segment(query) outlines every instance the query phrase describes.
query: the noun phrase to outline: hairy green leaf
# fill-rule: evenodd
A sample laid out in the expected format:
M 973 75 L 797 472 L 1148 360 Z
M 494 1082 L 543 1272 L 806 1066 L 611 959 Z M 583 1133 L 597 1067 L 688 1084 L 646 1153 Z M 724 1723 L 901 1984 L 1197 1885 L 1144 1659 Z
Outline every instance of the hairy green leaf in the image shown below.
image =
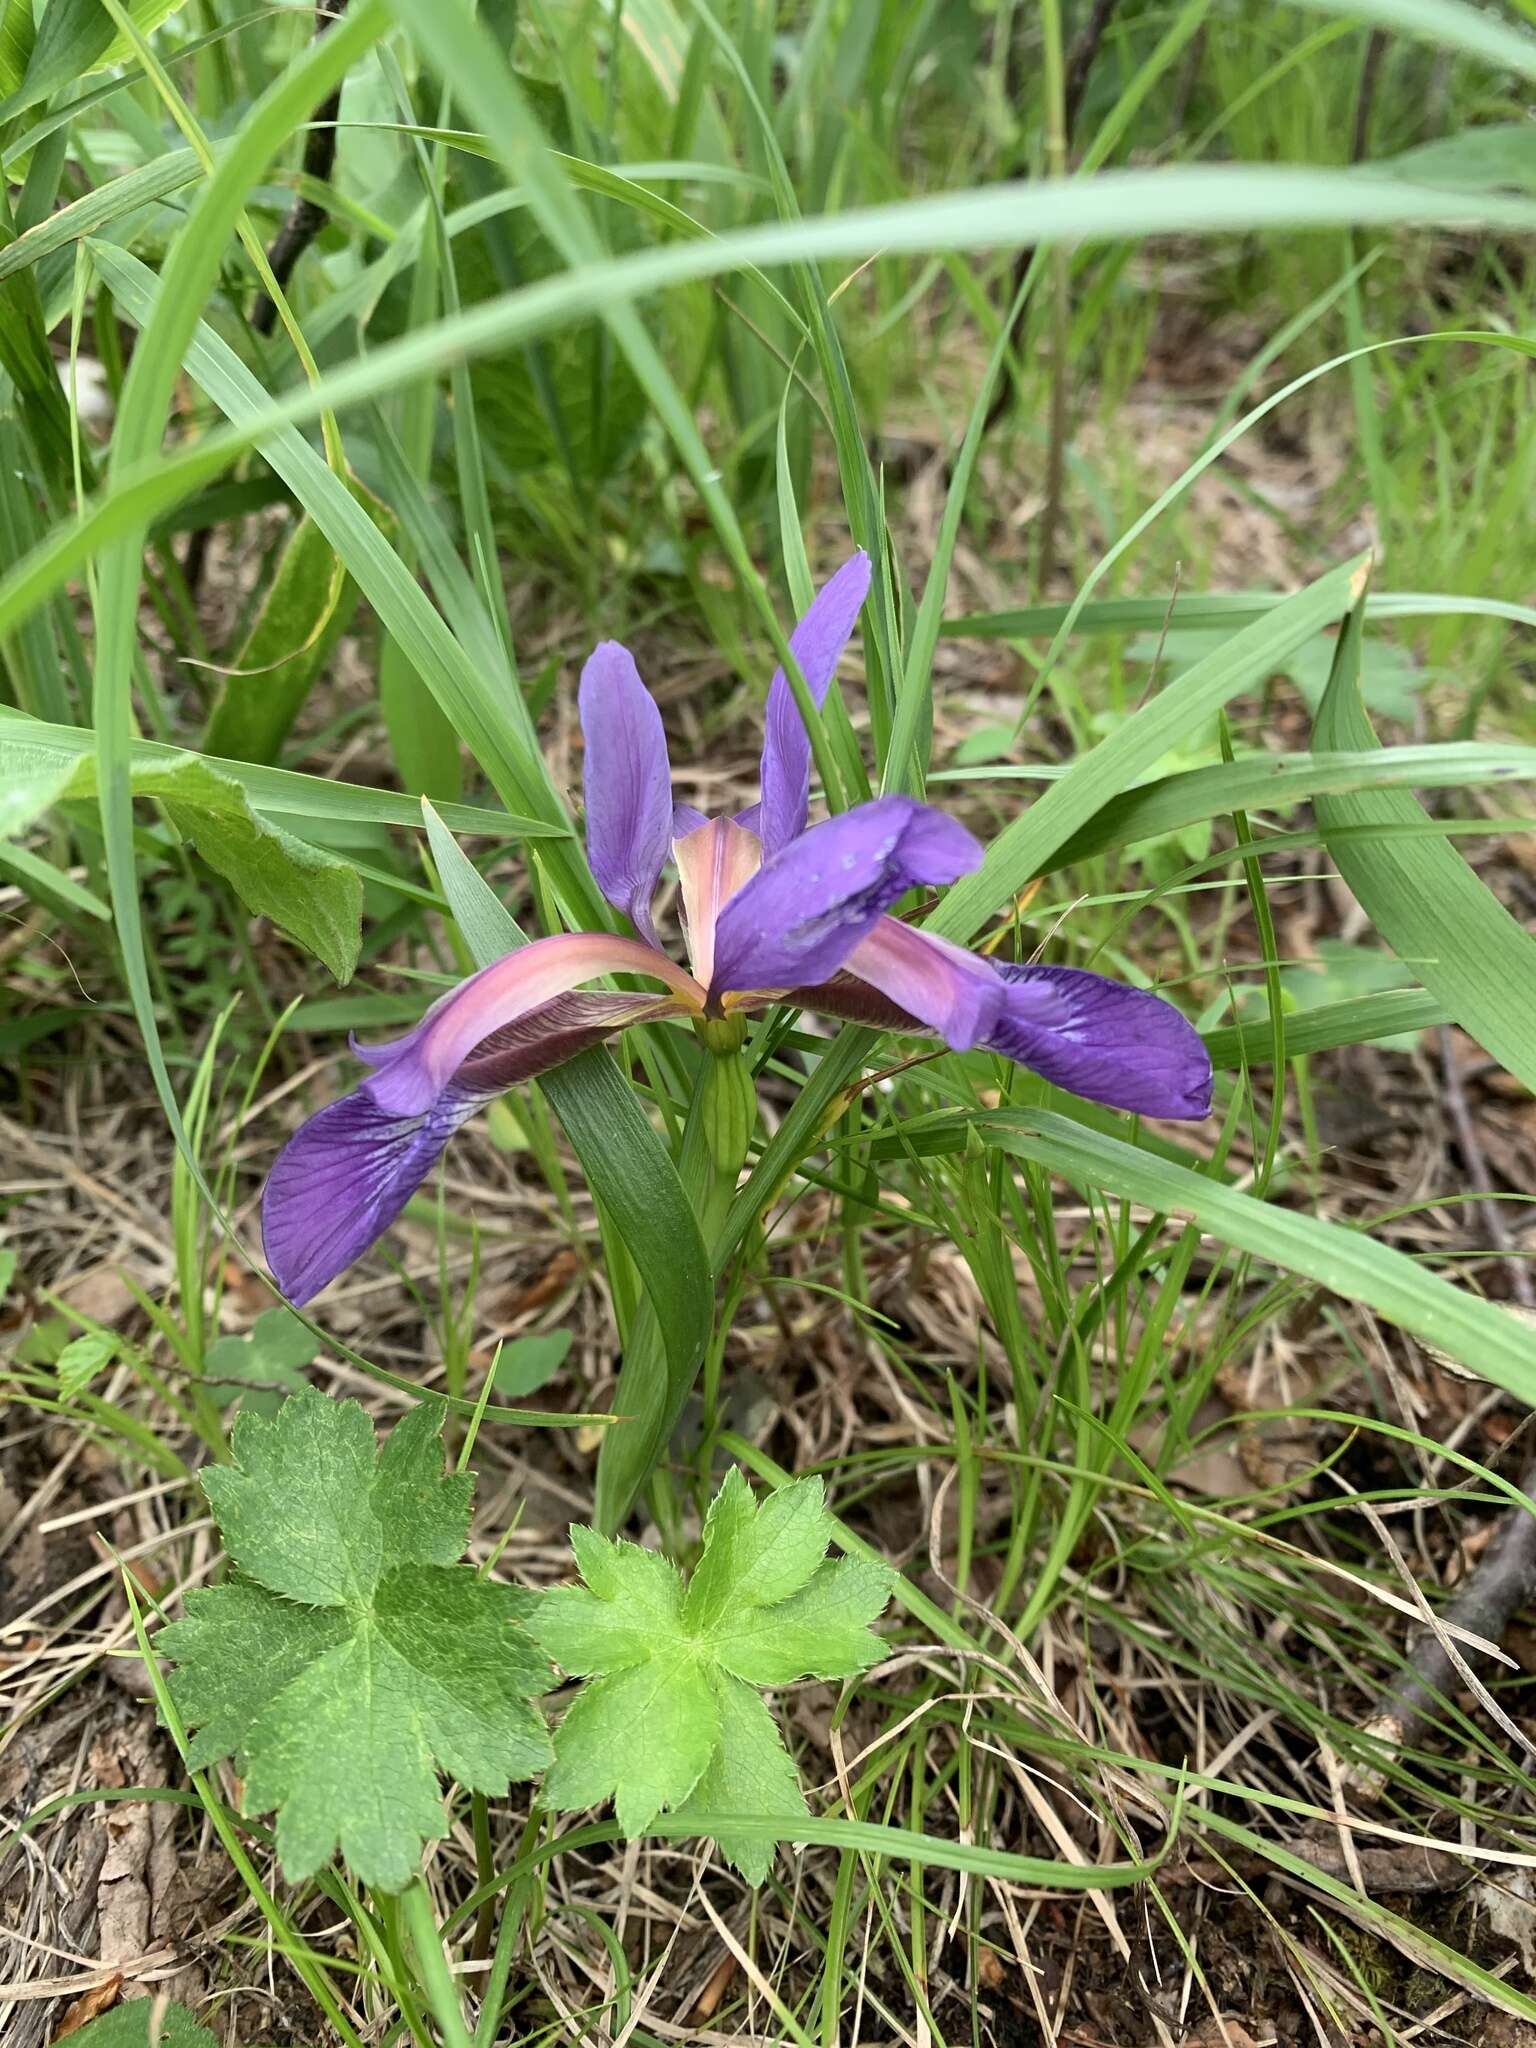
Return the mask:
M 630 1837 L 644 1832 L 662 1812 L 796 1819 L 807 1812 L 793 1765 L 757 1689 L 809 1676 L 843 1677 L 865 1669 L 881 1652 L 870 1625 L 886 1605 L 890 1577 L 882 1567 L 853 1558 L 825 1559 L 833 1527 L 819 1478 L 795 1481 L 757 1503 L 740 1471 L 728 1473 L 706 1519 L 701 1559 L 689 1583 L 660 1555 L 577 1526 L 570 1536 L 584 1586 L 556 1589 L 541 1598 L 528 1627 L 565 1672 L 587 1680 L 555 1734 L 555 1763 L 545 1781 L 545 1799 L 556 1808 L 584 1808 L 613 1797 L 620 1825 Z M 726 1857 L 755 1884 L 764 1881 L 771 1858 L 771 1841 L 710 1827 Z
M 472 1478 L 442 1473 L 441 1409 L 424 1402 L 399 1423 L 380 1449 L 364 1409 L 309 1390 L 289 1398 L 271 1420 L 243 1411 L 233 1432 L 234 1465 L 209 1468 L 202 1480 L 236 1572 L 224 1586 L 188 1595 L 186 1617 L 160 1633 L 157 1646 L 176 1663 L 169 1682 L 172 1701 L 196 1734 L 188 1760 L 197 1768 L 232 1754 L 244 1776 L 247 1811 L 277 1810 L 277 1848 L 290 1878 L 310 1876 L 337 1848 L 361 1880 L 394 1891 L 410 1881 L 423 1843 L 447 1831 L 437 1772 L 445 1771 L 473 1790 L 497 1795 L 543 1768 L 551 1752 L 543 1721 L 530 1701 L 548 1686 L 548 1668 L 519 1625 L 528 1597 L 458 1563 L 468 1534 Z
M 217 2038 L 209 2029 L 199 2024 L 183 2006 L 170 2001 L 159 2007 L 154 1999 L 145 1997 L 121 2003 L 85 2023 L 72 2037 L 79 2048 L 218 2048 Z M 151 2029 L 151 2014 L 155 2019 L 155 2029 Z

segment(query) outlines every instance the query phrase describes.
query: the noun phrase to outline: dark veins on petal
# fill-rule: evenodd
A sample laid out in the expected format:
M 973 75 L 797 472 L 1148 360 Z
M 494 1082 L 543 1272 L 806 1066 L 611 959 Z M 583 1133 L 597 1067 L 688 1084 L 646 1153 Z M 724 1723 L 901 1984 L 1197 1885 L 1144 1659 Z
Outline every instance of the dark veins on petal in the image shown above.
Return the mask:
M 1212 1072 L 1209 1055 L 1196 1029 L 1172 1003 L 1159 996 L 1077 968 L 1020 965 L 993 962 L 1010 988 L 1008 1007 L 986 1041 L 990 1048 L 1036 1071 L 1061 1088 L 1112 1107 L 1161 1118 L 1201 1119 L 1211 1111 Z
M 299 1304 L 311 1299 L 390 1226 L 437 1160 L 451 1135 L 485 1102 L 485 1094 L 450 1085 L 426 1113 L 402 1118 L 380 1109 L 371 1099 L 366 1086 L 326 1108 L 304 1125 L 281 1153 L 268 1180 L 263 1201 L 263 1237 L 267 1259 L 285 1295 Z

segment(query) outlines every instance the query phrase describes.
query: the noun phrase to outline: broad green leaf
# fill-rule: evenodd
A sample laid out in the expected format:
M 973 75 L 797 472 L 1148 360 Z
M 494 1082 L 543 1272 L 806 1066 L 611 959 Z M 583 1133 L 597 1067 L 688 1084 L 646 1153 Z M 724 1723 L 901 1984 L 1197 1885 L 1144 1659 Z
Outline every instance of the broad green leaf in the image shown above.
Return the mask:
M 159 2003 L 152 1996 L 125 2001 L 85 2023 L 71 2037 L 79 2048 L 220 2048 L 216 2034 L 197 2022 L 184 2007 L 174 2002 Z M 149 2028 L 152 2014 L 157 2024 L 154 2035 Z
M 312 819 L 343 824 L 386 824 L 420 831 L 424 827 L 419 800 L 400 793 L 266 765 L 197 754 L 156 742 L 136 739 L 129 752 L 133 770 L 150 765 L 163 768 L 198 759 L 244 790 L 254 808 L 269 816 Z M 92 736 L 88 729 L 25 718 L 0 705 L 0 816 L 5 815 L 8 766 L 27 762 L 41 774 L 57 763 L 71 767 L 91 750 Z M 568 825 L 553 825 L 493 808 L 457 804 L 440 806 L 439 817 L 453 829 L 490 835 L 499 839 L 570 837 Z
M 1501 904 L 1446 838 L 1411 828 L 1427 823 L 1421 807 L 1407 792 L 1377 790 L 1317 797 L 1318 823 L 1341 874 L 1381 935 L 1465 1029 L 1529 1089 L 1536 1090 L 1536 940 Z M 1314 748 L 1320 755 L 1337 750 L 1363 751 L 1379 744 L 1360 697 L 1358 678 L 1360 619 L 1356 611 L 1341 637 L 1333 674 L 1314 725 Z M 1380 839 L 1367 836 L 1370 827 L 1409 828 L 1402 836 Z
M 572 1331 L 565 1329 L 547 1333 L 528 1334 L 507 1340 L 498 1348 L 492 1386 L 499 1397 L 510 1399 L 522 1398 L 542 1388 L 558 1373 L 571 1348 Z
M 1526 121 L 1474 126 L 1418 146 L 1371 166 L 1377 171 L 1443 187 L 1536 193 L 1536 128 Z
M 770 1709 L 752 1685 L 724 1673 L 715 1676 L 714 1687 L 720 1739 L 706 1770 L 691 1793 L 676 1810 L 677 1819 L 730 1814 L 771 1816 L 782 1820 L 791 1839 L 794 1824 L 809 1813 L 798 1774 Z M 753 1886 L 765 1883 L 772 1863 L 773 1843 L 759 1836 L 723 1829 L 701 1829 L 714 1834 L 723 1854 Z
M 276 569 L 245 640 L 228 664 L 234 672 L 225 676 L 205 734 L 206 752 L 261 762 L 274 762 L 310 691 L 357 610 L 357 588 L 341 572 L 331 543 L 307 516 L 301 517 L 285 544 Z M 383 509 L 359 490 L 363 502 L 382 523 Z
M 754 1606 L 773 1605 L 800 1591 L 823 1564 L 829 1539 L 822 1480 L 814 1477 L 772 1493 L 758 1506 L 739 1470 L 729 1472 L 709 1510 L 703 1537 L 703 1553 L 687 1590 L 686 1615 L 690 1628 L 705 1632 L 719 1625 L 745 1589 Z
M 791 1482 L 757 1503 L 740 1471 L 729 1472 L 706 1518 L 700 1562 L 686 1590 L 676 1568 L 656 1554 L 578 1526 L 570 1536 L 584 1584 L 544 1593 L 529 1620 L 530 1633 L 566 1672 L 587 1680 L 555 1734 L 555 1764 L 545 1780 L 544 1797 L 554 1807 L 581 1808 L 614 1798 L 620 1825 L 630 1837 L 647 1830 L 661 1813 L 798 1818 L 806 1811 L 792 1765 L 755 1687 L 788 1683 L 805 1676 L 843 1677 L 868 1668 L 883 1648 L 869 1626 L 888 1602 L 890 1575 L 881 1565 L 847 1557 L 825 1562 L 833 1530 L 819 1479 Z M 773 1843 L 764 1837 L 707 1827 L 729 1859 L 756 1884 L 765 1877 Z
M 154 798 L 212 869 L 228 880 L 250 913 L 267 917 L 319 958 L 339 983 L 350 979 L 361 943 L 362 882 L 354 867 L 259 816 L 241 786 L 193 754 L 172 754 L 168 760 L 133 758 L 128 770 L 133 795 Z M 0 721 L 0 837 L 17 835 L 57 801 L 96 797 L 99 775 L 94 754 L 79 752 L 74 758 L 34 745 L 27 724 Z
M 57 1358 L 56 1369 L 60 1394 L 65 1401 L 73 1401 L 111 1361 L 117 1349 L 117 1339 L 109 1333 L 88 1332 L 67 1343 Z
M 670 1652 L 628 1665 L 588 1682 L 566 1713 L 556 1734 L 555 1759 L 543 1782 L 543 1799 L 556 1810 L 577 1810 L 613 1801 L 620 1826 L 629 1839 L 642 1834 L 661 1810 L 678 1808 L 702 1777 L 721 1740 L 719 1709 L 709 1670 L 687 1654 L 675 1639 L 657 1638 L 652 1647 Z
M 218 1405 L 227 1406 L 248 1387 L 243 1396 L 246 1407 L 263 1416 L 273 1415 L 285 1394 L 302 1391 L 308 1385 L 302 1370 L 316 1357 L 317 1341 L 307 1322 L 287 1308 L 279 1305 L 260 1314 L 248 1335 L 220 1337 L 205 1354 L 204 1369 L 210 1380 L 234 1383 L 211 1388 Z
M 169 1680 L 172 1701 L 196 1735 L 189 1754 L 194 1769 L 232 1754 L 244 1779 L 248 1812 L 278 1811 L 277 1842 L 285 1871 L 294 1880 L 312 1874 L 337 1848 L 361 1880 L 394 1891 L 412 1878 L 422 1844 L 447 1830 L 437 1772 L 497 1797 L 549 1761 L 548 1736 L 531 1700 L 548 1686 L 548 1669 L 519 1626 L 528 1598 L 457 1563 L 468 1534 L 471 1477 L 442 1474 L 441 1410 L 424 1402 L 400 1422 L 380 1450 L 365 1410 L 309 1390 L 289 1398 L 270 1421 L 243 1411 L 233 1433 L 234 1464 L 205 1470 L 202 1481 L 237 1573 L 224 1585 L 188 1595 L 186 1618 L 159 1633 L 156 1647 L 176 1663 Z
M 734 1607 L 719 1619 L 712 1633 L 713 1652 L 720 1666 L 756 1686 L 782 1685 L 806 1676 L 833 1679 L 861 1669 L 878 1657 L 882 1646 L 868 1629 L 889 1598 L 889 1575 L 882 1567 L 857 1558 L 843 1557 L 825 1563 L 798 1592 L 772 1605 L 751 1600 L 751 1581 L 739 1587 Z

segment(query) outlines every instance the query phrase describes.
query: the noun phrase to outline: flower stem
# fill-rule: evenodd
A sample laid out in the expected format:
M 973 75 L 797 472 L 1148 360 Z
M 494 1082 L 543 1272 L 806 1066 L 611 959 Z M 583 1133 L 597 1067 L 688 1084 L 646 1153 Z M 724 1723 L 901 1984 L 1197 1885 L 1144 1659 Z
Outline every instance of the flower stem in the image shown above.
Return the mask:
M 647 1300 L 633 1322 L 613 1400 L 613 1411 L 625 1419 L 606 1432 L 598 1456 L 594 1520 L 603 1534 L 614 1535 L 663 1457 L 701 1368 L 702 1355 L 681 1374 L 670 1369 L 660 1326 Z M 680 1178 L 695 1208 L 706 1247 L 712 1252 L 724 1232 L 751 1136 L 756 1105 L 750 1072 L 742 1052 L 707 1052 L 686 1120 L 678 1166 Z

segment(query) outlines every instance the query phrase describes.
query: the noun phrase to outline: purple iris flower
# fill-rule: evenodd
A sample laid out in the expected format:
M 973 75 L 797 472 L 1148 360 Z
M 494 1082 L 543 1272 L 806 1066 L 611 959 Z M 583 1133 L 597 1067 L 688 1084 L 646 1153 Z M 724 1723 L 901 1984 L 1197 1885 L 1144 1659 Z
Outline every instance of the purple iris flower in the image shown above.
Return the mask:
M 1161 997 L 1079 969 L 995 963 L 886 914 L 911 889 L 951 883 L 980 864 L 983 849 L 962 825 L 907 795 L 889 794 L 807 828 L 811 748 L 782 669 L 768 690 L 759 805 L 714 821 L 674 801 L 662 718 L 625 647 L 602 642 L 581 675 L 588 859 L 599 888 L 641 936 L 571 932 L 532 942 L 475 974 L 438 1000 L 415 1029 L 390 1043 L 354 1049 L 373 1071 L 357 1090 L 309 1119 L 281 1152 L 264 1190 L 264 1249 L 284 1294 L 299 1304 L 312 1298 L 385 1231 L 435 1164 L 451 1134 L 483 1104 L 633 1024 L 739 1016 L 785 1002 L 892 1031 L 934 1034 L 956 1050 L 985 1047 L 1029 1067 L 1058 1086 L 1112 1107 L 1163 1118 L 1204 1118 L 1211 1105 L 1211 1062 L 1193 1026 Z M 826 583 L 789 641 L 812 699 L 822 704 L 869 587 L 869 559 L 859 551 Z M 661 951 L 651 907 L 669 853 L 678 870 L 691 973 Z M 660 994 L 583 991 L 581 984 L 618 973 L 660 982 Z

